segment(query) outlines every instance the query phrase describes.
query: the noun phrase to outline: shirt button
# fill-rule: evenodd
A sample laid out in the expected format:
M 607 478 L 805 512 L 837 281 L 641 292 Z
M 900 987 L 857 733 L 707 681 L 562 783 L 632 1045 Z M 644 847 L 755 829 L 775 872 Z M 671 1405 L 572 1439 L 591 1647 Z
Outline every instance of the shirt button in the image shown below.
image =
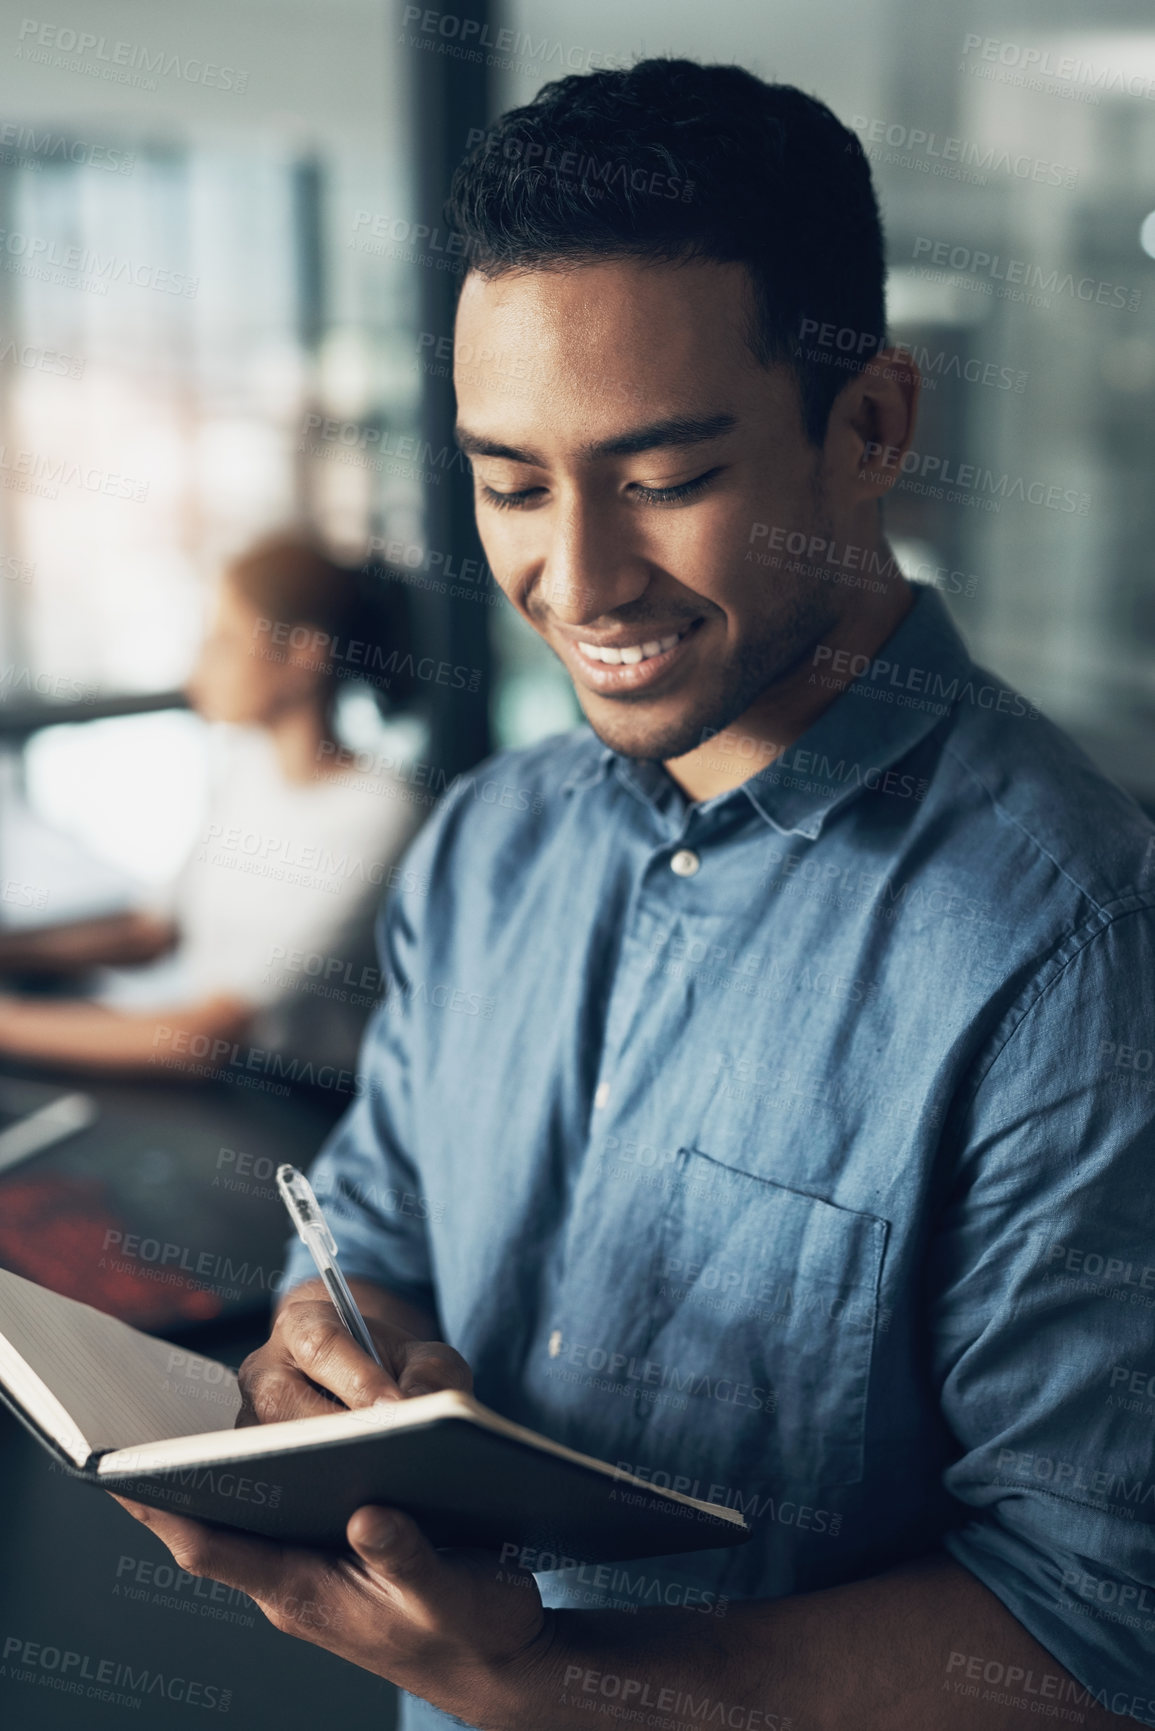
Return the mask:
M 610 1087 L 608 1082 L 604 1081 L 599 1083 L 596 1089 L 593 1102 L 595 1109 L 603 1109 L 608 1103 L 610 1096 Z
M 688 849 L 679 849 L 672 857 L 670 861 L 670 868 L 676 875 L 686 878 L 693 876 L 698 872 L 701 863 L 699 855 Z

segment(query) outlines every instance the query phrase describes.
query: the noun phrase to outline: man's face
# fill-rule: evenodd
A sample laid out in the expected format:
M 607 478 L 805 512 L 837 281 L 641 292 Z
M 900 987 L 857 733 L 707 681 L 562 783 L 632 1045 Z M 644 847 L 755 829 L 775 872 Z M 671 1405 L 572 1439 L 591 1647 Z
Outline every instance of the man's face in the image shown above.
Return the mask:
M 564 661 L 590 724 L 605 742 L 628 756 L 676 759 L 737 718 L 828 632 L 839 612 L 830 584 L 747 559 L 754 523 L 829 534 L 820 481 L 822 454 L 805 439 L 793 374 L 786 367 L 761 368 L 747 345 L 752 293 L 743 267 L 710 263 L 652 267 L 628 260 L 466 279 L 458 311 L 455 351 L 459 438 L 473 460 L 477 519 L 487 558 L 504 593 Z

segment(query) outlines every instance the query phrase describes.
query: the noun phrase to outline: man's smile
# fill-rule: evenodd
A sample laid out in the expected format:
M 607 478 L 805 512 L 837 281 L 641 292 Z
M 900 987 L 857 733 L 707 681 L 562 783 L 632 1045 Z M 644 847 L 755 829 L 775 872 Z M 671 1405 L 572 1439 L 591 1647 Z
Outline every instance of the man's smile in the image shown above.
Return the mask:
M 578 638 L 564 634 L 554 641 L 574 680 L 587 689 L 609 697 L 650 690 L 686 657 L 689 643 L 705 621 L 700 618 L 662 633 L 646 626 L 647 636 L 642 636 L 639 630 L 619 633 L 600 642 L 593 638 Z

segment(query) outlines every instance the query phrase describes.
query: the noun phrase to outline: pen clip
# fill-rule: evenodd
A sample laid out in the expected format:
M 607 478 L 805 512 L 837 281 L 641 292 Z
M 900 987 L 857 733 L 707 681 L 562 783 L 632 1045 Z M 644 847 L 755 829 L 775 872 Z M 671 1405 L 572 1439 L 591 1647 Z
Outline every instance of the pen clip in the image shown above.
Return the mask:
M 311 1186 L 304 1174 L 291 1165 L 281 1164 L 276 1172 L 276 1183 L 300 1238 L 307 1246 L 313 1238 L 329 1256 L 335 1258 L 337 1253 L 336 1241 L 324 1217 Z

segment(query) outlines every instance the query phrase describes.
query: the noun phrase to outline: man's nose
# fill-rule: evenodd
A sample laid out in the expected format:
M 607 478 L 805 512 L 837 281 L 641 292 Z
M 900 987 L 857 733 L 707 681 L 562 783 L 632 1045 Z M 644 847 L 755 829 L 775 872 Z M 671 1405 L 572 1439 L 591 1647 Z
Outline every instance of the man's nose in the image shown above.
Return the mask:
M 554 619 L 569 625 L 588 624 L 636 600 L 647 588 L 650 575 L 645 561 L 633 552 L 614 513 L 574 501 L 554 516 L 537 587 L 539 597 Z

